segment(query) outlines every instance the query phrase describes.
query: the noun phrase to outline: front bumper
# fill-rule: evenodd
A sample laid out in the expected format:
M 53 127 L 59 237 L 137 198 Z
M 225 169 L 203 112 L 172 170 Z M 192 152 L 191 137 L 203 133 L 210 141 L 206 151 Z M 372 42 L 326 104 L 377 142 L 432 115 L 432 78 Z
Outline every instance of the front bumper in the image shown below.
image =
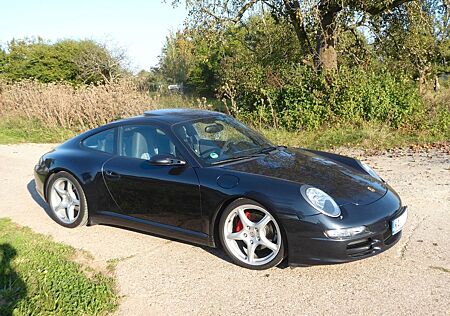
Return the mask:
M 44 190 L 44 185 L 47 173 L 39 164 L 35 166 L 34 171 L 35 187 L 37 192 L 41 197 L 44 201 L 46 200 Z
M 391 221 L 406 211 L 406 207 L 401 206 L 400 200 L 394 191 L 389 191 L 384 197 L 372 204 L 361 206 L 346 206 L 342 218 L 330 218 L 324 215 L 315 215 L 306 217 L 300 220 L 290 219 L 283 222 L 287 235 L 289 265 L 293 266 L 342 263 L 361 259 L 376 255 L 392 247 L 401 237 L 401 231 L 392 236 L 391 229 Z M 355 227 L 365 225 L 371 233 L 349 239 L 342 240 L 332 239 L 325 236 L 324 231 L 328 229 Z

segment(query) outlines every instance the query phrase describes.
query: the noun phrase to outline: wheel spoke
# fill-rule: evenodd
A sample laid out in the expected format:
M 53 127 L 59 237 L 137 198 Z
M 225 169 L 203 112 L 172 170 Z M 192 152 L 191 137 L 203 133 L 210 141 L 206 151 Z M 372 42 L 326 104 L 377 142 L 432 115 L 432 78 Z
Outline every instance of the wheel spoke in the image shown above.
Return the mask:
M 67 195 L 67 191 L 59 187 L 59 185 L 55 185 L 54 188 L 57 193 L 60 197 Z M 61 183 L 63 183 L 62 181 Z
M 57 209 L 55 209 L 55 212 L 60 219 L 68 218 L 67 217 L 67 213 L 66 208 L 61 206 Z
M 68 185 L 68 193 L 72 200 L 74 201 L 78 201 L 78 199 L 75 193 L 73 185 L 69 182 L 70 185 Z
M 253 263 L 255 259 L 255 252 L 257 245 L 256 243 L 248 243 L 247 246 L 247 259 L 249 263 Z
M 57 211 L 58 211 L 64 208 L 62 199 L 61 202 L 54 208 L 56 212 Z
M 266 214 L 255 226 L 261 231 L 272 219 L 272 217 L 270 215 Z
M 239 218 L 244 226 L 254 227 L 254 223 L 248 219 L 246 214 L 245 213 L 243 209 L 239 209 L 238 212 L 238 214 Z
M 260 241 L 261 245 L 262 245 L 275 252 L 276 251 L 278 250 L 278 245 L 269 240 L 265 235 L 261 235 L 260 237 Z
M 73 221 L 75 217 L 75 211 L 74 213 L 75 207 L 74 205 L 69 205 L 71 206 L 67 207 L 66 211 L 67 215 L 67 219 L 70 221 Z
M 228 234 L 227 238 L 233 240 L 244 240 L 244 233 L 242 229 L 240 232 L 237 232 Z
M 67 192 L 68 194 L 72 199 L 73 200 L 77 199 L 76 195 L 74 191 L 74 187 L 72 183 L 69 181 L 68 180 L 67 187 Z

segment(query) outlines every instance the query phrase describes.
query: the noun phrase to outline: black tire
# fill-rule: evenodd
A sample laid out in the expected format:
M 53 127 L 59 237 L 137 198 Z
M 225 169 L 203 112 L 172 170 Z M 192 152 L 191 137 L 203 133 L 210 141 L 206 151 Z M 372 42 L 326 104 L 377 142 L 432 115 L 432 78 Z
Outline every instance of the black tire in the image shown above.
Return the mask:
M 64 171 L 61 171 L 51 175 L 47 183 L 46 190 L 46 199 L 49 206 L 50 211 L 50 215 L 54 221 L 63 226 L 69 228 L 73 228 L 87 225 L 89 216 L 88 215 L 88 206 L 85 194 L 83 189 L 76 178 L 68 172 Z M 51 189 L 56 181 L 62 178 L 68 179 L 74 185 L 79 196 L 80 208 L 76 220 L 72 223 L 69 224 L 64 222 L 60 219 L 58 217 L 53 210 L 50 204 L 50 199 Z
M 286 243 L 283 229 L 281 225 L 277 219 L 273 215 L 270 211 L 260 204 L 252 200 L 244 198 L 241 198 L 236 200 L 231 203 L 227 207 L 223 212 L 220 219 L 219 224 L 219 237 L 224 250 L 226 253 L 234 263 L 242 267 L 254 270 L 263 270 L 268 269 L 274 267 L 278 265 L 284 260 L 286 251 L 285 252 L 285 247 Z M 257 265 L 249 264 L 241 260 L 236 256 L 233 253 L 229 248 L 225 240 L 224 231 L 225 222 L 230 213 L 240 206 L 244 205 L 253 205 L 263 209 L 269 213 L 273 218 L 276 222 L 279 227 L 281 243 L 281 245 L 275 257 L 269 262 L 265 264 Z

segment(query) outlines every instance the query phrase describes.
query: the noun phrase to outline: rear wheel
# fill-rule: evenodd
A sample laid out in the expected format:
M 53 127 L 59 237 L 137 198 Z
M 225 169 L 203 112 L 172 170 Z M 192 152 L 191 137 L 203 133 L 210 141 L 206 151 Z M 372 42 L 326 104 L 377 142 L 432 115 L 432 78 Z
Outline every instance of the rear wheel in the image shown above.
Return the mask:
M 222 215 L 219 225 L 219 235 L 225 251 L 234 262 L 239 265 L 250 269 L 261 270 L 270 268 L 279 264 L 284 258 L 285 253 L 282 232 L 278 223 L 274 216 L 260 204 L 248 199 L 239 199 L 232 203 L 227 207 Z
M 72 228 L 86 225 L 88 220 L 88 211 L 87 204 L 84 192 L 78 181 L 69 172 L 62 171 L 52 175 L 47 186 L 47 200 L 51 210 L 53 219 L 62 226 Z

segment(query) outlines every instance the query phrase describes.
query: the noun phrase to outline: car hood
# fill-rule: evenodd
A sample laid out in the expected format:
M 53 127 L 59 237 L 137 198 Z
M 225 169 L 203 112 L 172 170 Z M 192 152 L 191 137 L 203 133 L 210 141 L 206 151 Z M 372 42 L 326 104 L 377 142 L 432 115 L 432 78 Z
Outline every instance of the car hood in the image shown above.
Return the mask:
M 379 199 L 385 195 L 387 191 L 387 185 L 362 171 L 315 153 L 306 150 L 290 148 L 281 150 L 249 160 L 245 160 L 234 163 L 223 165 L 225 169 L 248 173 L 291 181 L 301 184 L 307 184 L 313 186 L 322 190 L 334 198 L 339 205 L 352 204 L 362 205 L 371 203 Z

